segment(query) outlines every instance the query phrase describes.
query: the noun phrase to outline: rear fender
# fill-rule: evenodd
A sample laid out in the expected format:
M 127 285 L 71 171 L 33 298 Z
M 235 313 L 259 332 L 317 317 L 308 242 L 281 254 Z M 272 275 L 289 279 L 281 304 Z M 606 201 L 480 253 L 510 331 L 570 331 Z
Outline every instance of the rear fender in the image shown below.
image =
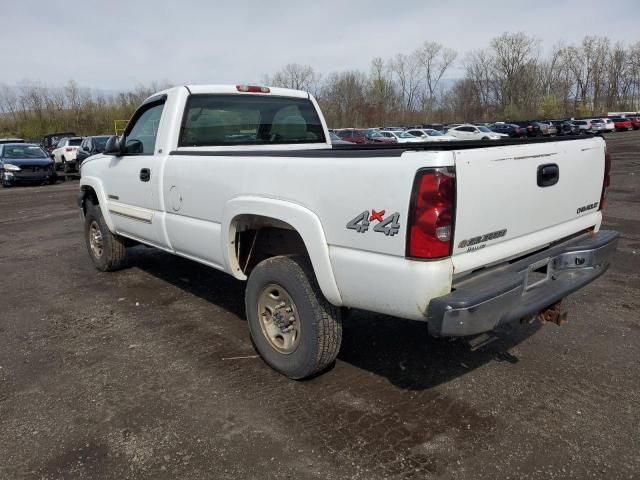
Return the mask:
M 291 225 L 299 234 L 303 240 L 311 261 L 319 286 L 327 300 L 337 306 L 342 306 L 342 299 L 336 283 L 330 261 L 328 244 L 320 220 L 314 212 L 300 205 L 282 200 L 264 197 L 241 196 L 230 200 L 225 206 L 222 224 L 222 250 L 226 270 L 238 279 L 245 280 L 246 276 L 241 269 L 236 257 L 234 243 L 236 234 L 235 227 L 235 219 L 241 215 L 256 215 L 273 218 Z

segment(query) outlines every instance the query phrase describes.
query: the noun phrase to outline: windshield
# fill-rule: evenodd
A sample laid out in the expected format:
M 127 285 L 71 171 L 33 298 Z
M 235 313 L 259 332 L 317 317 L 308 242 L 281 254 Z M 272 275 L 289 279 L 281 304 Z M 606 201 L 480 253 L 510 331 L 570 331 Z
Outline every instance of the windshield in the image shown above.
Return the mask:
M 382 134 L 377 131 L 372 131 L 374 132 L 370 132 L 366 135 L 370 138 L 375 138 L 384 137 Z
M 332 141 L 342 141 L 342 140 L 338 135 L 333 132 L 329 132 L 329 135 Z
M 411 133 L 405 132 L 403 132 L 398 134 L 398 137 L 403 138 L 416 138 L 415 136 L 410 134 Z
M 25 144 L 23 145 L 13 145 L 4 147 L 2 153 L 2 158 L 7 159 L 37 159 L 48 158 L 47 154 L 38 146 Z
M 428 129 L 423 131 L 430 136 L 443 136 L 445 135 L 441 132 L 433 129 Z
M 490 131 L 487 127 L 483 126 L 478 126 L 477 129 L 483 132 L 487 132 L 491 133 L 491 129 Z

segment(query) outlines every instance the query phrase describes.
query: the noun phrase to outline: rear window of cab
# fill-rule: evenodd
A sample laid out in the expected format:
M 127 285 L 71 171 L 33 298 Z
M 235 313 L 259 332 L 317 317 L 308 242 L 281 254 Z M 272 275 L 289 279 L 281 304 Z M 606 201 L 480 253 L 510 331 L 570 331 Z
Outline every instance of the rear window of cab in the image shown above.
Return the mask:
M 185 147 L 194 146 L 222 146 L 321 143 L 326 141 L 320 119 L 313 104 L 309 99 L 258 95 L 240 95 L 207 94 L 190 96 L 187 101 L 180 131 L 179 146 Z

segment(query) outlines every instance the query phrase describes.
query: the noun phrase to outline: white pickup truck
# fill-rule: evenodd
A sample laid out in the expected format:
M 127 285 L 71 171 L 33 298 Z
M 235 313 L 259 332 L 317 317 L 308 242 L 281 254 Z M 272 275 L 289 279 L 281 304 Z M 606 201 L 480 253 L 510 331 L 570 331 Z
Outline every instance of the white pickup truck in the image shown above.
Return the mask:
M 123 267 L 127 245 L 142 243 L 200 262 L 247 281 L 245 301 L 249 331 L 257 349 L 268 365 L 295 380 L 320 372 L 334 361 L 341 344 L 341 317 L 346 308 L 358 308 L 428 323 L 429 332 L 437 336 L 472 336 L 489 332 L 503 323 L 536 317 L 557 322 L 564 317 L 558 302 L 605 272 L 618 241 L 618 232 L 600 230 L 603 204 L 609 180 L 610 159 L 602 138 L 471 141 L 377 145 L 332 146 L 326 124 L 314 97 L 305 92 L 265 86 L 179 86 L 149 97 L 134 114 L 123 136 L 110 138 L 104 153 L 90 157 L 83 163 L 79 201 L 83 213 L 87 249 L 98 270 L 109 271 Z

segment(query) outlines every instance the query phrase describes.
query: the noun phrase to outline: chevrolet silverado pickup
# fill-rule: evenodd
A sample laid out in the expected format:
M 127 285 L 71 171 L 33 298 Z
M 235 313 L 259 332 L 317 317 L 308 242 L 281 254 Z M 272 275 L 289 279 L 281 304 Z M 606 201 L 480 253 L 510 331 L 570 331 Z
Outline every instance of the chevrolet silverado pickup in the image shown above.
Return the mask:
M 564 316 L 558 302 L 606 272 L 617 245 L 618 232 L 600 230 L 611 162 L 602 138 L 432 142 L 378 145 L 332 145 L 325 121 L 314 97 L 303 91 L 247 85 L 214 86 L 188 85 L 164 90 L 147 99 L 134 114 L 122 136 L 110 138 L 103 153 L 91 156 L 83 163 L 79 198 L 88 253 L 98 270 L 111 271 L 124 267 L 127 246 L 142 243 L 204 264 L 246 281 L 245 304 L 250 335 L 258 352 L 271 367 L 294 380 L 320 373 L 334 361 L 340 348 L 342 314 L 351 307 L 424 322 L 434 336 L 478 336 L 508 322 L 534 318 L 557 321 Z

